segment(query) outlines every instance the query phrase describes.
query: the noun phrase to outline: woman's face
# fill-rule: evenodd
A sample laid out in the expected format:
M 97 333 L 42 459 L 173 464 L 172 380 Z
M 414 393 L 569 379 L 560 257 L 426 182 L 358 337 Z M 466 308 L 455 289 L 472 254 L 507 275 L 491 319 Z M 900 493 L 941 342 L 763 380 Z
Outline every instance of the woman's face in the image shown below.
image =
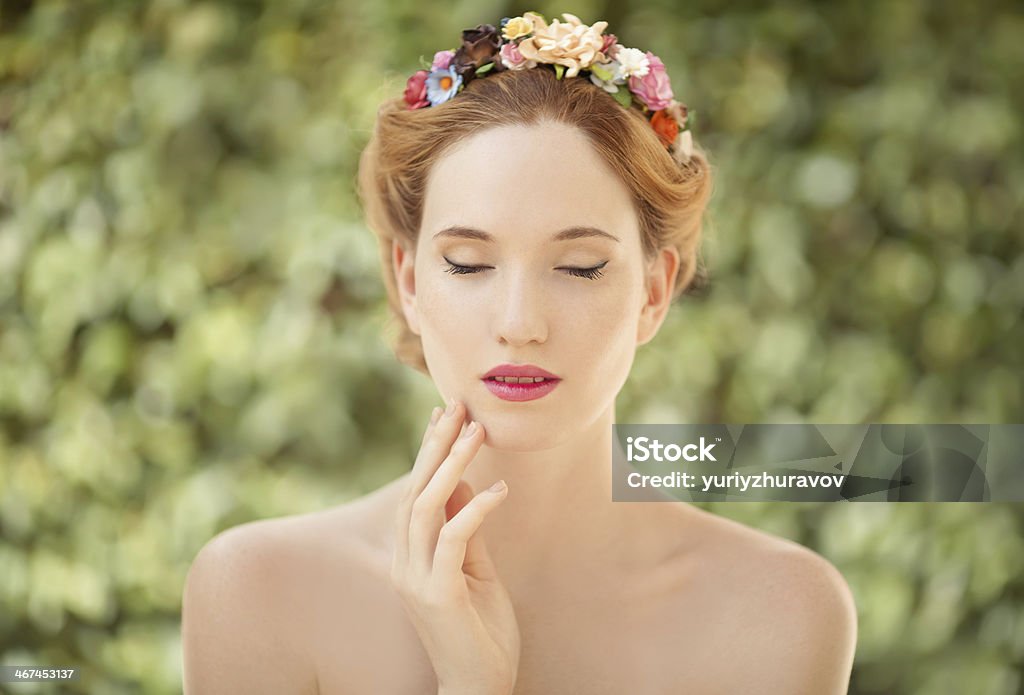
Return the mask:
M 553 448 L 595 422 L 612 404 L 628 375 L 637 346 L 654 336 L 667 310 L 679 255 L 667 249 L 650 264 L 643 258 L 638 220 L 628 190 L 577 129 L 561 124 L 493 128 L 476 134 L 451 150 L 431 169 L 414 259 L 396 243 L 394 250 L 397 281 L 410 328 L 421 337 L 425 360 L 442 398 L 456 397 L 466 404 L 470 418 L 480 421 L 487 433 L 486 444 L 497 449 L 524 451 Z M 534 365 L 558 377 L 557 385 L 545 395 L 528 400 L 507 400 L 495 394 L 503 387 L 485 383 L 485 374 L 503 364 Z

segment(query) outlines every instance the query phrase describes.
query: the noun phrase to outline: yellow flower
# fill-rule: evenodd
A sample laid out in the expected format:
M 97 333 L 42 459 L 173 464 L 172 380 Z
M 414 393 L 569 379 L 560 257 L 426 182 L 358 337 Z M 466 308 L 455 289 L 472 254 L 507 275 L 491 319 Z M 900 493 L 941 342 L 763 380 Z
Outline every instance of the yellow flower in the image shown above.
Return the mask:
M 534 13 L 526 13 L 525 17 L 532 23 L 533 36 L 520 42 L 518 46 L 520 53 L 527 59 L 543 63 L 564 65 L 567 69 L 565 77 L 573 77 L 602 57 L 601 50 L 604 42 L 602 33 L 609 24 L 605 21 L 600 21 L 591 26 L 583 24 L 578 17 L 569 13 L 561 14 L 566 21 L 562 22 L 556 19 L 549 25 L 545 25 L 542 19 Z
M 520 16 L 512 19 L 508 21 L 503 29 L 503 34 L 504 38 L 510 41 L 528 34 L 533 30 L 533 24 L 527 19 Z

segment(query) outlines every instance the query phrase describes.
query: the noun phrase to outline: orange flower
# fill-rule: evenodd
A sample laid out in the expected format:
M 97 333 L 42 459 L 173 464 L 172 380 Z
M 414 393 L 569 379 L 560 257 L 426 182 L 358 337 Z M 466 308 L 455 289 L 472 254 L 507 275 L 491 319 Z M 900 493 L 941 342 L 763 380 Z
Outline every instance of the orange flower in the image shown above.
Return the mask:
M 666 109 L 655 111 L 651 119 L 651 125 L 659 137 L 665 147 L 669 147 L 675 140 L 678 134 L 679 127 L 676 119 L 671 116 Z

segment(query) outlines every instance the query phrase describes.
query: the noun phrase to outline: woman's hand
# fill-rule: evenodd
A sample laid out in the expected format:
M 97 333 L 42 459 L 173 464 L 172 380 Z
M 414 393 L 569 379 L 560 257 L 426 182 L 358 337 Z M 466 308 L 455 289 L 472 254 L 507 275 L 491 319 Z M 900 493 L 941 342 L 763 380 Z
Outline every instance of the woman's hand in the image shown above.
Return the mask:
M 508 695 L 515 685 L 520 653 L 520 634 L 509 594 L 497 574 L 482 537 L 477 532 L 487 515 L 503 501 L 508 491 L 503 481 L 477 495 L 461 476 L 484 441 L 483 426 L 473 422 L 460 437 L 466 408 L 453 399 L 446 411 L 436 408 L 424 435 L 405 496 L 397 511 L 391 580 L 401 598 L 434 667 L 441 693 L 472 693 L 476 695 Z

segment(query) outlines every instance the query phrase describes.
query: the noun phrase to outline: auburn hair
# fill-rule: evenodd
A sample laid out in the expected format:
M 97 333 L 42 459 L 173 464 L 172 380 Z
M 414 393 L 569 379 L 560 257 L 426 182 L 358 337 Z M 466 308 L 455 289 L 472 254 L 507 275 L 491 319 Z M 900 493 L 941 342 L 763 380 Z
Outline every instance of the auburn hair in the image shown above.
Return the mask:
M 415 249 L 420 227 L 426 186 L 430 169 L 454 143 L 489 128 L 514 125 L 532 125 L 551 121 L 579 128 L 627 187 L 635 204 L 644 254 L 651 260 L 661 248 L 676 247 L 681 259 L 673 298 L 705 288 L 708 279 L 699 251 L 700 236 L 712 187 L 711 167 L 705 154 L 697 145 L 688 161 L 680 164 L 664 146 L 637 104 L 626 109 L 601 88 L 580 77 L 558 79 L 553 71 L 546 66 L 516 71 L 508 70 L 470 81 L 456 96 L 441 105 L 409 110 L 403 97 L 387 100 L 380 106 L 370 140 L 359 157 L 358 192 L 370 230 L 377 236 L 384 280 L 394 323 L 393 350 L 400 361 L 428 375 L 419 337 L 409 329 L 401 309 L 392 260 L 392 241 L 399 240 L 406 249 Z

